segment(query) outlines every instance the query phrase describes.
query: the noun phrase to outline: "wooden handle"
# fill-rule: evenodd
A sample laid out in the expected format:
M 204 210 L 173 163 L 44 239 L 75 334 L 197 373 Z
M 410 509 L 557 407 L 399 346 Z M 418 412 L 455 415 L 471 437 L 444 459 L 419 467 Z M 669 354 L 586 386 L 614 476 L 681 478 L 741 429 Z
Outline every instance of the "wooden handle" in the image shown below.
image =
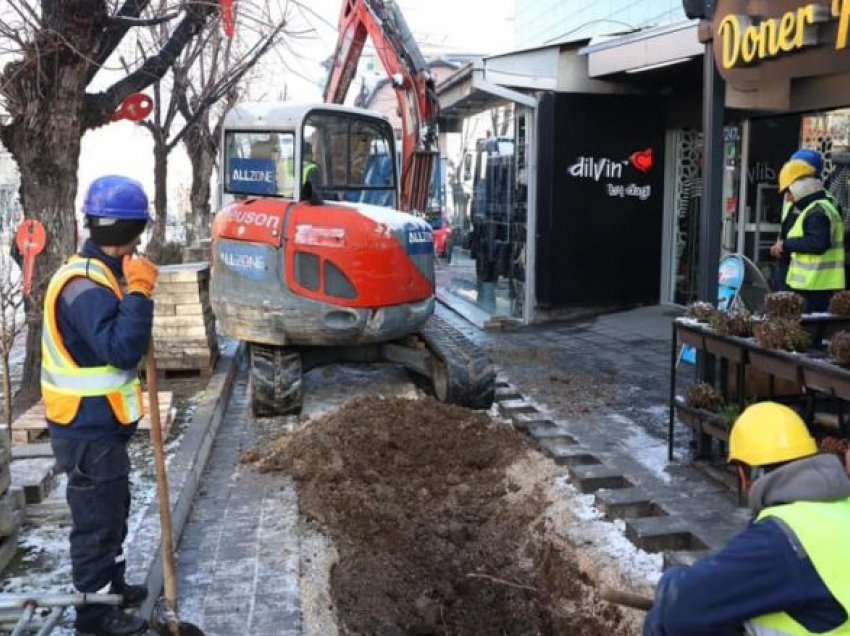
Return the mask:
M 154 448 L 158 497 L 159 501 L 165 599 L 169 609 L 176 615 L 176 584 L 170 502 L 165 461 L 165 456 L 158 399 L 157 374 L 154 345 L 151 341 L 146 360 L 146 368 L 151 426 L 151 440 Z
M 652 609 L 655 600 L 649 597 L 629 592 L 603 587 L 599 593 L 601 598 L 611 603 L 643 611 L 648 611 Z

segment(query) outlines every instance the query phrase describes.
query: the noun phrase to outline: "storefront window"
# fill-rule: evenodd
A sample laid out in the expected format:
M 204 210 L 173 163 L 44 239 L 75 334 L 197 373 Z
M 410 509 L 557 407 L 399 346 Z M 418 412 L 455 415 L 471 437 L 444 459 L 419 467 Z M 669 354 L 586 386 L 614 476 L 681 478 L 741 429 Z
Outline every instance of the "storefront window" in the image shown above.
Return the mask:
M 522 318 L 525 293 L 525 266 L 526 252 L 528 131 L 526 117 L 521 114 L 515 120 L 516 135 L 492 136 L 477 140 L 456 167 L 452 176 L 451 189 L 450 222 L 452 231 L 449 249 L 442 255 L 437 241 L 438 256 L 444 256 L 438 282 L 448 294 L 462 302 L 470 303 L 492 316 Z
M 850 107 L 821 113 L 806 115 L 802 117 L 800 140 L 802 146 L 820 151 L 824 157 L 824 177 L 826 185 L 841 206 L 846 216 L 850 210 Z

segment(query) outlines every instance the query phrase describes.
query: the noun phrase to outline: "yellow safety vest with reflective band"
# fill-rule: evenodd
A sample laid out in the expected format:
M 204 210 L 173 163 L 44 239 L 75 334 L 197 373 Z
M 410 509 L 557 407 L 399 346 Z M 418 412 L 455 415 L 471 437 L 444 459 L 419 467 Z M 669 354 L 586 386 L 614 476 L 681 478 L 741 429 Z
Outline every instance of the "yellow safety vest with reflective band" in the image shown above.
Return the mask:
M 758 521 L 771 517 L 781 520 L 794 534 L 808 556 L 821 579 L 832 595 L 850 616 L 850 549 L 847 538 L 850 531 L 850 498 L 835 502 L 798 502 L 766 508 L 758 515 Z M 779 635 L 801 636 L 812 634 L 785 612 L 778 612 L 755 618 L 746 627 L 748 633 L 756 636 Z M 850 619 L 837 628 L 822 634 L 839 635 L 850 635 Z
M 830 247 L 821 255 L 792 252 L 790 265 L 786 282 L 791 289 L 806 291 L 835 290 L 845 289 L 844 252 L 844 224 L 840 214 L 830 199 L 821 199 L 810 204 L 801 212 L 788 234 L 787 238 L 800 238 L 804 236 L 804 224 L 806 217 L 818 207 L 824 210 L 830 222 Z
M 313 181 L 318 175 L 318 165 L 312 162 L 308 162 L 304 164 L 303 172 L 302 185 L 308 181 Z
M 119 283 L 109 268 L 97 259 L 74 256 L 56 272 L 49 284 L 45 300 L 42 345 L 41 387 L 47 419 L 51 422 L 63 425 L 71 424 L 78 412 L 84 397 L 105 396 L 120 424 L 128 425 L 138 421 L 144 415 L 141 386 L 137 371 L 121 369 L 108 365 L 93 367 L 80 367 L 67 350 L 58 325 L 58 302 L 65 285 L 75 278 L 84 277 L 112 291 L 121 300 L 124 295 Z

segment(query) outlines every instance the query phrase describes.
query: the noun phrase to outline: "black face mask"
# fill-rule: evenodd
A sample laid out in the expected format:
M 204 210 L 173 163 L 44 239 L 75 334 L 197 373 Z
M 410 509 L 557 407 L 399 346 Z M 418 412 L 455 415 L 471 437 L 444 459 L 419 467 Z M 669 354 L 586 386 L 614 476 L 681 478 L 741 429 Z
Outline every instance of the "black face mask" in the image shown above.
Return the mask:
M 147 226 L 147 222 L 142 220 L 121 220 L 105 219 L 94 217 L 87 217 L 86 224 L 90 232 L 91 240 L 100 247 L 111 246 L 122 246 L 128 244 L 142 234 Z

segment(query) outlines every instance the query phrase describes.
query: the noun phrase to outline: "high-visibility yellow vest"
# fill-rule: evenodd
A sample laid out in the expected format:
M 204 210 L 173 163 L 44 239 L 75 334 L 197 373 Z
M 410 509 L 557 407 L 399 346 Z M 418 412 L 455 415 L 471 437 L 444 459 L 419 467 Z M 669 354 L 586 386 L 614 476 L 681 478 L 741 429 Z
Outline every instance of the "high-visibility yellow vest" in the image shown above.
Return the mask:
M 45 299 L 42 344 L 41 388 L 47 419 L 55 424 L 68 425 L 75 419 L 84 397 L 106 396 L 113 412 L 120 423 L 126 425 L 136 422 L 144 415 L 141 386 L 137 371 L 121 369 L 108 365 L 93 367 L 80 367 L 67 350 L 58 325 L 58 302 L 63 289 L 73 278 L 84 277 L 112 291 L 121 300 L 124 296 L 120 285 L 108 266 L 96 259 L 73 256 L 57 272 L 50 281 Z
M 798 539 L 824 584 L 835 599 L 850 614 L 850 550 L 847 539 L 850 528 L 850 499 L 833 502 L 798 502 L 770 507 L 762 510 L 758 517 L 759 521 L 771 517 L 777 518 L 786 524 Z M 747 633 L 757 636 L 779 635 L 802 636 L 812 634 L 785 612 L 778 612 L 755 618 L 746 625 Z M 837 636 L 850 634 L 850 618 L 836 629 L 823 633 Z
M 786 238 L 800 238 L 804 236 L 804 225 L 806 217 L 819 207 L 826 213 L 830 223 L 830 245 L 826 252 L 821 255 L 792 252 L 790 265 L 786 282 L 791 289 L 803 291 L 834 290 L 845 289 L 844 252 L 844 236 L 845 230 L 843 220 L 835 205 L 828 199 L 821 199 L 810 204 L 800 213 Z
M 310 162 L 306 162 L 303 167 L 302 185 L 308 181 L 314 181 L 318 176 L 318 167 L 316 163 Z

